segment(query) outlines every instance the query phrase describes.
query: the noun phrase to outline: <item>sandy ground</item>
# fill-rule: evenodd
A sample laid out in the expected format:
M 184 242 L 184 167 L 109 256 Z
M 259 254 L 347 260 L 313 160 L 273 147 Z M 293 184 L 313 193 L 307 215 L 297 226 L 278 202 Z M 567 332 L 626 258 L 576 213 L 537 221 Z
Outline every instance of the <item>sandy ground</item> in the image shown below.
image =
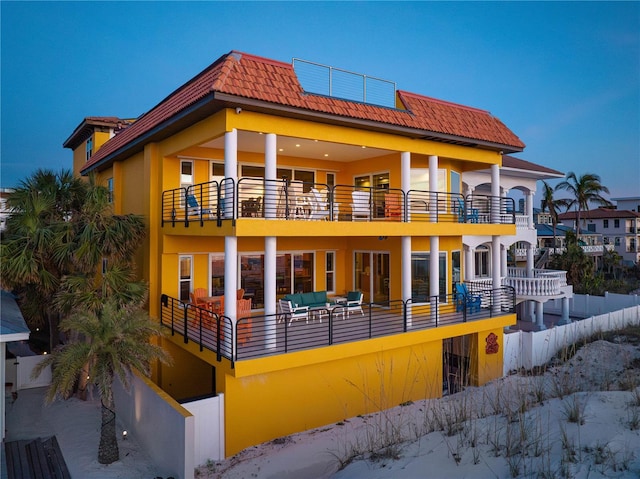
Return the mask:
M 623 342 L 617 344 L 601 340 L 582 347 L 569 361 L 551 366 L 537 376 L 510 375 L 482 387 L 469 387 L 460 393 L 435 400 L 418 401 L 375 414 L 353 418 L 249 448 L 226 460 L 202 465 L 196 472 L 196 478 L 244 479 L 249 478 L 280 479 L 367 479 L 557 477 L 584 478 L 640 478 L 640 345 Z M 106 467 L 97 462 L 100 422 L 98 401 L 83 402 L 73 398 L 43 407 L 44 388 L 20 391 L 16 401 L 7 403 L 7 441 L 56 435 L 73 479 L 149 478 L 166 477 L 152 465 L 133 437 L 119 441 L 121 460 Z

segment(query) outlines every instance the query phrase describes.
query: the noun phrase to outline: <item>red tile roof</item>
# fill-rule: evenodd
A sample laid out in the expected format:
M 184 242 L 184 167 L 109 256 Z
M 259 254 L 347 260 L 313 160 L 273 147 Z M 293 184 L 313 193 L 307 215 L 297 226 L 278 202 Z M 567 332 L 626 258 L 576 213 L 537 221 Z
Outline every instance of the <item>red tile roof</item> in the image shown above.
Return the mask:
M 619 210 L 608 208 L 597 208 L 589 211 L 582 211 L 580 215 L 581 219 L 600 219 L 623 218 L 640 218 L 640 213 L 627 210 Z M 577 216 L 577 211 L 570 211 L 558 215 L 559 220 L 575 220 Z
M 103 145 L 86 165 L 83 172 L 134 142 L 140 150 L 145 136 L 162 129 L 165 121 L 178 117 L 192 108 L 201 100 L 215 99 L 216 93 L 262 102 L 266 105 L 285 107 L 297 110 L 301 115 L 305 112 L 316 112 L 349 119 L 376 122 L 391 128 L 406 128 L 424 132 L 424 137 L 450 142 L 475 144 L 479 142 L 488 146 L 509 151 L 521 151 L 525 144 L 499 120 L 486 111 L 447 102 L 399 90 L 398 97 L 407 110 L 402 110 L 307 93 L 302 88 L 291 64 L 281 62 L 234 51 L 221 57 L 202 72 L 168 96 L 124 131 Z
M 502 166 L 512 168 L 547 173 L 555 175 L 564 176 L 562 172 L 549 168 L 521 159 L 508 155 L 503 155 Z

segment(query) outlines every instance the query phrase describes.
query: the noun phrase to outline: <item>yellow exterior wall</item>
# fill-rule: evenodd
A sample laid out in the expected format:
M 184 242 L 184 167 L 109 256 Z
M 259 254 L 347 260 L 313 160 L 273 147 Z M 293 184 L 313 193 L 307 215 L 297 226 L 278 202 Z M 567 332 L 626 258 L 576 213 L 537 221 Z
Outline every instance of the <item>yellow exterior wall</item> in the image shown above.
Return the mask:
M 225 395 L 226 455 L 232 455 L 247 447 L 282 436 L 339 421 L 343 419 L 396 406 L 405 401 L 439 397 L 442 393 L 442 342 L 444 338 L 471 334 L 482 339 L 490 332 L 498 333 L 502 344 L 502 327 L 515 323 L 515 315 L 498 318 L 403 334 L 240 362 L 225 377 L 224 391 Z M 490 367 L 484 368 L 476 380 L 479 385 L 502 375 L 502 354 L 488 360 Z M 471 361 L 481 365 L 485 358 L 480 353 Z

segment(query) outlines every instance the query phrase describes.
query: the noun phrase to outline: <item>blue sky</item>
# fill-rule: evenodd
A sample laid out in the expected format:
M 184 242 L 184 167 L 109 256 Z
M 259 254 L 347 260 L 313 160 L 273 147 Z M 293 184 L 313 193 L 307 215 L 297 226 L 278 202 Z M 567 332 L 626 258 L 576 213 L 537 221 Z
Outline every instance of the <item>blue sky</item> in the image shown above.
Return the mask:
M 85 116 L 138 117 L 227 51 L 238 50 L 287 62 L 295 57 L 394 81 L 398 88 L 491 111 L 528 145 L 519 157 L 565 172 L 598 173 L 613 196 L 640 196 L 640 2 L 441 2 L 1 2 L 1 187 L 12 187 L 39 167 L 72 168 L 72 151 L 61 148 L 64 141 Z

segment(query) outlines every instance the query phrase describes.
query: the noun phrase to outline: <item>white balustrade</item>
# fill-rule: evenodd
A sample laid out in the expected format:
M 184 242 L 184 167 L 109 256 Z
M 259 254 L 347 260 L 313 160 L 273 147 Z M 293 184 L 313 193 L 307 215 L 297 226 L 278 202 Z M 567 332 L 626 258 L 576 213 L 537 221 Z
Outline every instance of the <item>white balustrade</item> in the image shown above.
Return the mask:
M 527 215 L 517 214 L 515 215 L 515 219 L 516 227 L 519 228 L 528 228 L 528 220 L 529 216 Z

